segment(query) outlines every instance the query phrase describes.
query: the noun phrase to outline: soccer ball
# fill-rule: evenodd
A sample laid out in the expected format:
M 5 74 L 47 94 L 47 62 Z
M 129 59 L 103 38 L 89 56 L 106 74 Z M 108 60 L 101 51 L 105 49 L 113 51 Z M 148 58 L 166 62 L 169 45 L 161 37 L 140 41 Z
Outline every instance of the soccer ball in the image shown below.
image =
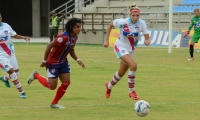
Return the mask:
M 143 117 L 147 115 L 148 115 L 148 114 L 150 111 L 150 105 L 147 101 L 143 100 L 140 100 L 136 102 L 134 106 L 134 110 L 138 116 Z

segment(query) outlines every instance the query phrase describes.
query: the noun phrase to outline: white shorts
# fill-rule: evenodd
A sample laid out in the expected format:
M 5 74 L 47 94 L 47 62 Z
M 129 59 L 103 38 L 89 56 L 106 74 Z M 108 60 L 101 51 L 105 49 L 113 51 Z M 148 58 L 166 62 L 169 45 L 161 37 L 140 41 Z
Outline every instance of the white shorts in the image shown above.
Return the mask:
M 18 63 L 15 55 L 13 54 L 10 56 L 1 56 L 0 54 L 0 68 L 1 68 L 6 72 L 10 70 L 12 67 L 14 70 L 19 69 Z
M 130 51 L 122 45 L 118 44 L 114 44 L 114 52 L 119 60 L 122 56 L 123 56 L 127 54 L 130 54 L 133 58 L 134 56 L 134 50 L 132 51 Z

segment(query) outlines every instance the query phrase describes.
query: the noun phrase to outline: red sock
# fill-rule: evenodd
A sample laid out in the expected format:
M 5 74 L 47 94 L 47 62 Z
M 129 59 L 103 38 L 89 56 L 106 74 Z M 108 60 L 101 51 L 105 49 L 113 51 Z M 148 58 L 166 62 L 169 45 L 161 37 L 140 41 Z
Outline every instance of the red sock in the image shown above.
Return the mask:
M 51 89 L 49 86 L 48 79 L 42 76 L 38 73 L 35 73 L 34 75 L 34 79 L 35 78 L 45 87 Z
M 70 84 L 70 82 L 66 82 L 62 83 L 60 87 L 58 89 L 53 101 L 52 100 L 52 104 L 57 104 L 58 102 L 62 97 L 65 93 L 67 89 Z

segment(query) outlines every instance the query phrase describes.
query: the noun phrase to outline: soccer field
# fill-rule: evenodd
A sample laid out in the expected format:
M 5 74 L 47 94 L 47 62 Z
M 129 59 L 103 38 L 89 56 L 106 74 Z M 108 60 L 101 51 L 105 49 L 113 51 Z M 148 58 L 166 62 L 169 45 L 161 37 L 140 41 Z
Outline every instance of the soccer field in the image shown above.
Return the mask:
M 138 117 L 133 110 L 133 107 L 136 101 L 131 100 L 128 95 L 127 74 L 125 75 L 117 85 L 113 87 L 111 97 L 107 100 L 104 95 L 105 91 L 105 83 L 111 80 L 119 65 L 119 61 L 114 54 L 112 47 L 105 48 L 101 45 L 87 45 L 77 44 L 75 48 L 76 54 L 86 65 L 86 69 L 82 69 L 73 59 L 68 56 L 71 68 L 71 84 L 66 93 L 60 101 L 59 104 L 67 108 L 61 110 L 57 109 L 51 109 L 49 106 L 57 90 L 51 91 L 40 85 L 38 81 L 33 81 L 31 85 L 27 85 L 27 79 L 33 70 L 37 70 L 46 77 L 45 68 L 40 68 L 39 66 L 42 60 L 46 44 L 37 44 L 15 43 L 15 49 L 20 69 L 20 74 L 19 79 L 27 95 L 27 99 L 21 99 L 17 90 L 12 83 L 11 88 L 6 88 L 2 82 L 0 82 L 0 92 L 1 96 L 0 103 L 0 120 L 199 120 L 200 118 L 198 107 L 200 109 L 200 53 L 194 53 L 195 59 L 194 61 L 188 61 L 189 55 L 188 49 L 184 48 L 174 48 L 171 54 L 169 54 L 167 48 L 138 47 L 134 58 L 138 64 L 138 68 L 136 76 L 136 90 L 141 99 L 148 101 L 151 107 L 150 113 L 145 117 Z M 2 70 L 1 75 L 5 75 Z

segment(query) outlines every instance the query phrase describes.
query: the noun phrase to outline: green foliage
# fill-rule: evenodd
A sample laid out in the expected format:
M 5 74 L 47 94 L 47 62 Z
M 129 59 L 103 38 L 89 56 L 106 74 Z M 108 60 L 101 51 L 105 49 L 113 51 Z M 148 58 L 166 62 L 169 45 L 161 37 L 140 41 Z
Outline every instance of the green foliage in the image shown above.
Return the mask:
M 101 45 L 86 45 L 78 44 L 75 49 L 77 56 L 86 64 L 86 69 L 82 69 L 73 59 L 68 56 L 71 68 L 71 84 L 66 93 L 60 101 L 59 103 L 67 109 L 59 110 L 48 108 L 56 92 L 47 89 L 40 85 L 38 81 L 34 81 L 31 85 L 27 85 L 27 79 L 32 71 L 33 70 L 38 70 L 41 75 L 46 76 L 45 68 L 40 68 L 39 66 L 42 60 L 46 44 L 24 44 L 16 43 L 15 46 L 16 54 L 20 69 L 20 74 L 19 78 L 27 95 L 27 99 L 21 99 L 17 90 L 12 83 L 11 88 L 6 88 L 2 82 L 0 82 L 0 92 L 1 96 L 0 103 L 0 119 L 3 120 L 132 120 L 130 119 L 139 120 L 199 120 L 200 94 L 199 95 L 200 87 L 199 77 L 200 69 L 200 53 L 195 53 L 195 61 L 187 61 L 189 54 L 188 49 L 173 49 L 173 53 L 168 54 L 166 48 L 138 47 L 134 58 L 138 65 L 136 80 L 136 90 L 141 98 L 149 102 L 151 106 L 151 110 L 148 116 L 142 118 L 136 115 L 133 110 L 134 103 L 136 102 L 128 97 L 127 74 L 123 77 L 119 83 L 114 87 L 110 98 L 106 99 L 104 95 L 105 91 L 105 83 L 111 79 L 119 66 L 119 61 L 114 54 L 113 47 L 105 48 Z M 2 71 L 0 75 L 6 75 Z

